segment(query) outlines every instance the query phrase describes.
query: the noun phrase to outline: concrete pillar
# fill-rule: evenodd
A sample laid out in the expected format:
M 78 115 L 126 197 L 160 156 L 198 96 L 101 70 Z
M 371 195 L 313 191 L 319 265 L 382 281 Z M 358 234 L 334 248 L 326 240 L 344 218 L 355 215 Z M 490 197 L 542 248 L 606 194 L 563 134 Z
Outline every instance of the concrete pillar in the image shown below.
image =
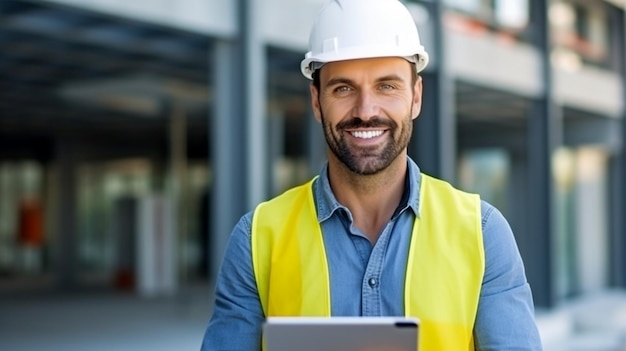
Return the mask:
M 229 235 L 238 218 L 247 211 L 253 209 L 256 204 L 266 199 L 270 186 L 267 156 L 267 102 L 266 57 L 265 44 L 262 40 L 260 26 L 261 0 L 239 0 L 237 5 L 239 24 L 239 35 L 231 41 L 222 40 L 216 41 L 214 70 L 215 104 L 210 134 L 214 176 L 212 205 L 214 220 L 210 252 L 214 253 L 211 266 L 212 276 L 216 276 Z
M 169 190 L 173 213 L 172 217 L 175 241 L 173 241 L 175 246 L 170 249 L 174 258 L 171 262 L 175 267 L 169 267 L 174 272 L 179 272 L 178 282 L 183 285 L 187 279 L 187 267 L 185 267 L 185 262 L 187 257 L 185 250 L 188 232 L 187 213 L 188 182 L 187 161 L 187 119 L 186 112 L 180 104 L 173 102 L 169 107 L 169 159 L 171 174 L 171 182 Z M 182 265 L 182 269 L 178 269 L 178 265 Z
M 506 206 L 507 210 L 506 217 L 514 233 L 518 236 L 522 233 L 526 233 L 528 229 L 527 225 L 528 199 L 526 195 L 528 191 L 528 161 L 525 153 L 517 152 L 514 151 L 510 153 L 510 167 L 508 184 L 509 186 Z
M 520 251 L 525 262 L 528 280 L 533 290 L 535 304 L 540 307 L 552 307 L 555 299 L 553 282 L 554 278 L 553 255 L 553 198 L 552 155 L 556 145 L 560 145 L 561 125 L 561 114 L 555 105 L 554 98 L 550 57 L 549 23 L 548 16 L 550 0 L 532 0 L 531 7 L 532 26 L 535 34 L 533 41 L 541 52 L 542 62 L 542 73 L 540 78 L 544 83 L 544 94 L 533 102 L 528 117 L 527 151 L 528 155 L 528 212 L 527 216 L 528 230 L 524 233 L 516 233 Z
M 243 61 L 241 43 L 224 41 L 218 41 L 215 45 L 214 69 L 212 86 L 216 87 L 213 108 L 209 114 L 212 118 L 209 124 L 209 132 L 213 179 L 211 197 L 212 217 L 208 252 L 212 253 L 209 262 L 210 279 L 214 279 L 221 264 L 223 253 L 230 234 L 239 217 L 249 209 L 247 195 L 248 191 L 247 136 L 246 132 L 247 122 L 243 106 L 241 92 L 245 90 L 245 85 L 241 66 Z
M 262 201 L 266 200 L 271 183 L 269 179 L 269 171 L 267 157 L 267 93 L 268 87 L 266 75 L 267 68 L 265 44 L 261 35 L 261 22 L 260 14 L 264 5 L 263 0 L 239 0 L 239 15 L 241 48 L 243 77 L 243 87 L 235 94 L 244 105 L 245 124 L 246 128 L 240 128 L 240 135 L 247 138 L 246 159 L 250 172 L 247 179 L 248 184 L 247 201 L 248 208 L 252 208 Z
M 54 269 L 59 287 L 63 289 L 70 289 L 75 287 L 78 283 L 77 279 L 79 267 L 78 266 L 78 247 L 79 239 L 77 233 L 77 211 L 78 191 L 77 158 L 76 151 L 79 147 L 75 142 L 64 140 L 59 140 L 56 145 L 55 156 L 57 169 L 56 186 L 58 190 L 56 193 L 57 222 L 56 235 L 54 242 L 54 250 L 53 255 Z
M 621 145 L 616 153 L 610 162 L 611 216 L 611 285 L 619 287 L 626 288 L 626 216 L 623 215 L 626 208 L 626 110 L 622 111 L 621 128 Z M 613 33 L 613 42 L 611 46 L 614 51 L 614 59 L 615 65 L 622 78 L 623 92 L 623 101 L 626 101 L 626 11 L 620 10 L 616 8 L 614 14 L 615 18 L 614 25 L 611 29 Z
M 610 285 L 617 287 L 626 288 L 626 216 L 624 216 L 624 210 L 626 207 L 626 184 L 625 180 L 626 174 L 626 153 L 623 145 L 620 150 L 610 161 L 610 186 L 611 191 L 610 196 L 611 209 L 610 214 L 611 235 L 610 244 Z M 622 121 L 622 145 L 626 140 L 626 115 Z
M 423 95 L 422 110 L 420 116 L 414 123 L 414 131 L 412 140 L 409 146 L 409 154 L 413 157 L 424 172 L 449 181 L 454 182 L 456 178 L 456 171 L 457 147 L 454 85 L 446 70 L 444 44 L 445 37 L 442 24 L 443 6 L 441 1 L 424 3 L 429 11 L 426 33 L 432 33 L 432 44 L 427 48 L 432 58 L 427 71 L 422 72 L 423 82 Z

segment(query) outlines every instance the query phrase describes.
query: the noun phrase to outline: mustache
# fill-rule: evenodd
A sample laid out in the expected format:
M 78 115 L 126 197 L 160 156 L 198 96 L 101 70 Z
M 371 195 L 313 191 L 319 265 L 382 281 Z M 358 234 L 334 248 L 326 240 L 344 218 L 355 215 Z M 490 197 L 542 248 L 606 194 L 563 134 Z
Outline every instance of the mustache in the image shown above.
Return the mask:
M 348 120 L 343 121 L 337 124 L 337 129 L 346 129 L 367 128 L 371 128 L 386 127 L 393 128 L 397 125 L 393 121 L 380 117 L 373 117 L 365 121 L 359 117 L 355 117 Z

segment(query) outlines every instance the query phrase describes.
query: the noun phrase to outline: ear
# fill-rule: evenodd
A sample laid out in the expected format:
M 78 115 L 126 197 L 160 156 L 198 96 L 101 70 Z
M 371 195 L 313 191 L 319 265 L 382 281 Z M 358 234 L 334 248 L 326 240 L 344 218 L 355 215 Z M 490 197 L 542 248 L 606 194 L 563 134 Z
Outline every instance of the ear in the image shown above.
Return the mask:
M 317 122 L 321 123 L 322 118 L 321 117 L 321 107 L 319 101 L 319 91 L 312 82 L 309 87 L 310 87 L 310 94 L 312 110 L 314 114 L 314 116 L 317 121 Z
M 421 111 L 422 101 L 422 77 L 418 76 L 415 82 L 413 94 L 412 109 L 412 119 L 416 119 L 419 115 Z

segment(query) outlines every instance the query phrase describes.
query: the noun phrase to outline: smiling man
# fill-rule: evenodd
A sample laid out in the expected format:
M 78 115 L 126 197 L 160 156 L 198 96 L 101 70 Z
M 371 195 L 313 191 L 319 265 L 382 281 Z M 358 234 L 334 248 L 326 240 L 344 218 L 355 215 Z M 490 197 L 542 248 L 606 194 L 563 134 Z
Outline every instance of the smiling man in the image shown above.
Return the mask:
M 333 0 L 322 9 L 312 29 L 309 48 L 301 67 L 304 76 L 313 80 L 310 87 L 311 103 L 316 120 L 322 124 L 328 147 L 328 161 L 316 178 L 265 203 L 243 216 L 233 230 L 217 281 L 214 311 L 203 341 L 203 350 L 261 350 L 261 325 L 267 316 L 411 316 L 421 319 L 419 350 L 541 350 L 541 345 L 535 324 L 531 292 L 511 229 L 499 211 L 476 195 L 459 191 L 447 183 L 424 174 L 406 152 L 414 122 L 421 110 L 422 84 L 419 74 L 428 64 L 428 55 L 421 45 L 415 24 L 408 10 L 398 0 Z

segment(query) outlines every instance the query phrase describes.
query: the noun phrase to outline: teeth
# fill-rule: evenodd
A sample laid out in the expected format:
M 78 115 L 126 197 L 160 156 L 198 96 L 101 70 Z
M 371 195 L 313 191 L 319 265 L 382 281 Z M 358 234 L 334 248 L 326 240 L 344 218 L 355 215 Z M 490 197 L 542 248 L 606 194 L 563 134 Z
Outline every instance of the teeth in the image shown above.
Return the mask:
M 383 131 L 354 131 L 356 132 L 351 132 L 352 135 L 357 138 L 368 139 L 372 138 L 377 137 L 383 134 Z

